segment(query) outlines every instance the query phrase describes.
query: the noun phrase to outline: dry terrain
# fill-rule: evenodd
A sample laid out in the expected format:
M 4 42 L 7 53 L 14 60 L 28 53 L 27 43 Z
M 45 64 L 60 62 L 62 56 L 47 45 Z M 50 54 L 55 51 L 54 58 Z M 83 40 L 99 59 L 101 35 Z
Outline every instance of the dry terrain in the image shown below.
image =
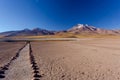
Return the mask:
M 5 62 L 3 66 L 0 67 L 0 80 L 39 80 L 40 77 L 38 69 L 39 69 L 36 63 L 33 55 L 32 54 L 31 46 L 29 42 L 28 41 L 25 45 L 25 41 L 24 44 L 22 44 L 21 48 L 17 51 L 15 55 L 12 55 L 13 50 L 12 52 L 11 50 L 11 53 L 8 52 L 9 55 L 5 55 L 4 53 L 4 56 L 7 56 L 11 58 L 12 59 L 4 59 L 7 60 L 7 62 Z M 15 46 L 10 46 L 13 47 L 17 47 Z M 14 49 L 9 49 L 12 50 Z M 17 44 L 16 42 L 15 44 Z M 7 46 L 9 46 L 8 44 Z
M 33 56 L 34 54 L 37 63 L 40 69 L 39 70 L 42 77 L 41 76 L 41 80 L 120 80 L 120 40 L 118 39 L 81 39 L 83 40 L 73 41 L 63 41 L 49 42 L 32 42 Z
M 30 64 L 29 49 L 29 44 L 27 44 L 21 51 L 18 58 L 11 63 L 8 70 L 4 73 L 7 73 L 5 74 L 5 78 L 1 80 L 31 80 L 32 78 L 32 74 L 33 76 L 32 71 L 31 64 Z
M 89 38 L 86 38 L 82 39 L 76 39 L 76 41 L 42 41 L 32 42 L 25 44 L 25 42 L 0 42 L 0 67 L 0 80 L 120 80 L 120 39 L 108 39 L 106 38 L 102 39 Z
M 10 61 L 16 54 L 20 48 L 24 46 L 25 42 L 0 42 L 0 67 L 4 66 L 4 65 Z

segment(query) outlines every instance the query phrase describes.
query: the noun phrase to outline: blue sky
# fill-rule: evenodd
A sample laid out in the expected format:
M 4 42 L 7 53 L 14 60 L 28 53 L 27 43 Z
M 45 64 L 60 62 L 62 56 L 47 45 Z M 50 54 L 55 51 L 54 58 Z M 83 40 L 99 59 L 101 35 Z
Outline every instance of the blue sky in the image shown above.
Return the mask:
M 77 24 L 79 23 L 83 24 L 87 24 L 95 26 L 100 28 L 109 29 L 120 29 L 120 0 L 0 0 L 0 32 L 14 30 L 20 30 L 26 28 L 32 29 L 37 27 L 52 30 L 63 30 L 71 28 L 72 26 Z

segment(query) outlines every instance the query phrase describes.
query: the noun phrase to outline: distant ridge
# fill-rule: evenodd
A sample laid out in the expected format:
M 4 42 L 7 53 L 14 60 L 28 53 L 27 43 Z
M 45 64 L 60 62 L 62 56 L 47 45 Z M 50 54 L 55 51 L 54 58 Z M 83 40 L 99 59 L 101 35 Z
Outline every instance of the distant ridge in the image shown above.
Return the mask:
M 54 33 L 55 32 L 51 31 L 45 29 L 35 28 L 31 30 L 30 29 L 26 29 L 17 31 L 9 31 L 0 33 L 0 36 L 10 37 L 13 36 L 32 36 L 45 35 L 54 35 Z
M 93 26 L 90 26 L 86 24 L 85 25 L 83 24 L 78 24 L 76 25 L 71 28 L 67 30 L 61 31 L 52 31 L 44 29 L 39 28 L 35 28 L 31 30 L 29 29 L 20 30 L 16 31 L 9 31 L 0 33 L 0 36 L 8 37 L 17 36 L 33 36 L 48 35 L 60 35 L 58 34 L 62 35 L 63 34 L 64 36 L 64 32 L 66 34 L 70 33 L 76 35 L 81 34 L 85 34 L 89 35 L 93 34 L 97 35 L 101 34 L 112 35 L 120 35 L 120 30 L 108 30 L 97 28 Z

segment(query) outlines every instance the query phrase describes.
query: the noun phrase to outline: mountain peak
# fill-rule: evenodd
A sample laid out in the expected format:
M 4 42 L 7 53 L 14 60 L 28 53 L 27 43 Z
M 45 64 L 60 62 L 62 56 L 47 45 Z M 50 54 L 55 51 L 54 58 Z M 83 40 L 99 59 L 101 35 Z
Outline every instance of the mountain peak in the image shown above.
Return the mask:
M 84 25 L 82 24 L 77 24 L 76 27 L 79 28 L 84 27 Z
M 93 26 L 89 26 L 88 24 L 78 24 L 74 26 L 67 31 L 76 30 L 85 30 L 83 31 L 88 30 L 96 30 L 97 28 Z
M 95 26 L 90 26 L 86 24 L 78 24 L 74 26 L 68 30 L 67 29 L 68 32 L 77 33 L 95 33 L 96 32 L 98 28 L 94 27 Z
M 79 28 L 84 27 L 89 25 L 87 24 L 78 24 L 75 26 Z
M 69 29 L 67 31 L 71 33 L 80 34 L 87 34 L 85 33 L 90 34 L 114 34 L 112 35 L 116 34 L 119 34 L 119 31 L 109 30 L 102 29 L 94 27 L 95 26 L 90 26 L 86 24 L 85 25 L 83 24 L 78 24 Z

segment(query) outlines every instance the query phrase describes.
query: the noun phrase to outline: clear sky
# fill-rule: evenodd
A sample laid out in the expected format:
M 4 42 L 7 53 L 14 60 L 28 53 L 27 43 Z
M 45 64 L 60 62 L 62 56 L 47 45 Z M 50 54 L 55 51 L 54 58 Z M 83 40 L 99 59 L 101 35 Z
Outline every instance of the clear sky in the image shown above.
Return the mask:
M 95 26 L 100 28 L 111 29 L 120 29 L 120 0 L 0 0 L 0 32 L 14 30 L 18 30 L 26 28 L 32 29 L 37 27 L 52 30 L 63 30 L 68 29 L 74 25 L 78 24 L 79 23 L 83 24 L 87 24 Z

